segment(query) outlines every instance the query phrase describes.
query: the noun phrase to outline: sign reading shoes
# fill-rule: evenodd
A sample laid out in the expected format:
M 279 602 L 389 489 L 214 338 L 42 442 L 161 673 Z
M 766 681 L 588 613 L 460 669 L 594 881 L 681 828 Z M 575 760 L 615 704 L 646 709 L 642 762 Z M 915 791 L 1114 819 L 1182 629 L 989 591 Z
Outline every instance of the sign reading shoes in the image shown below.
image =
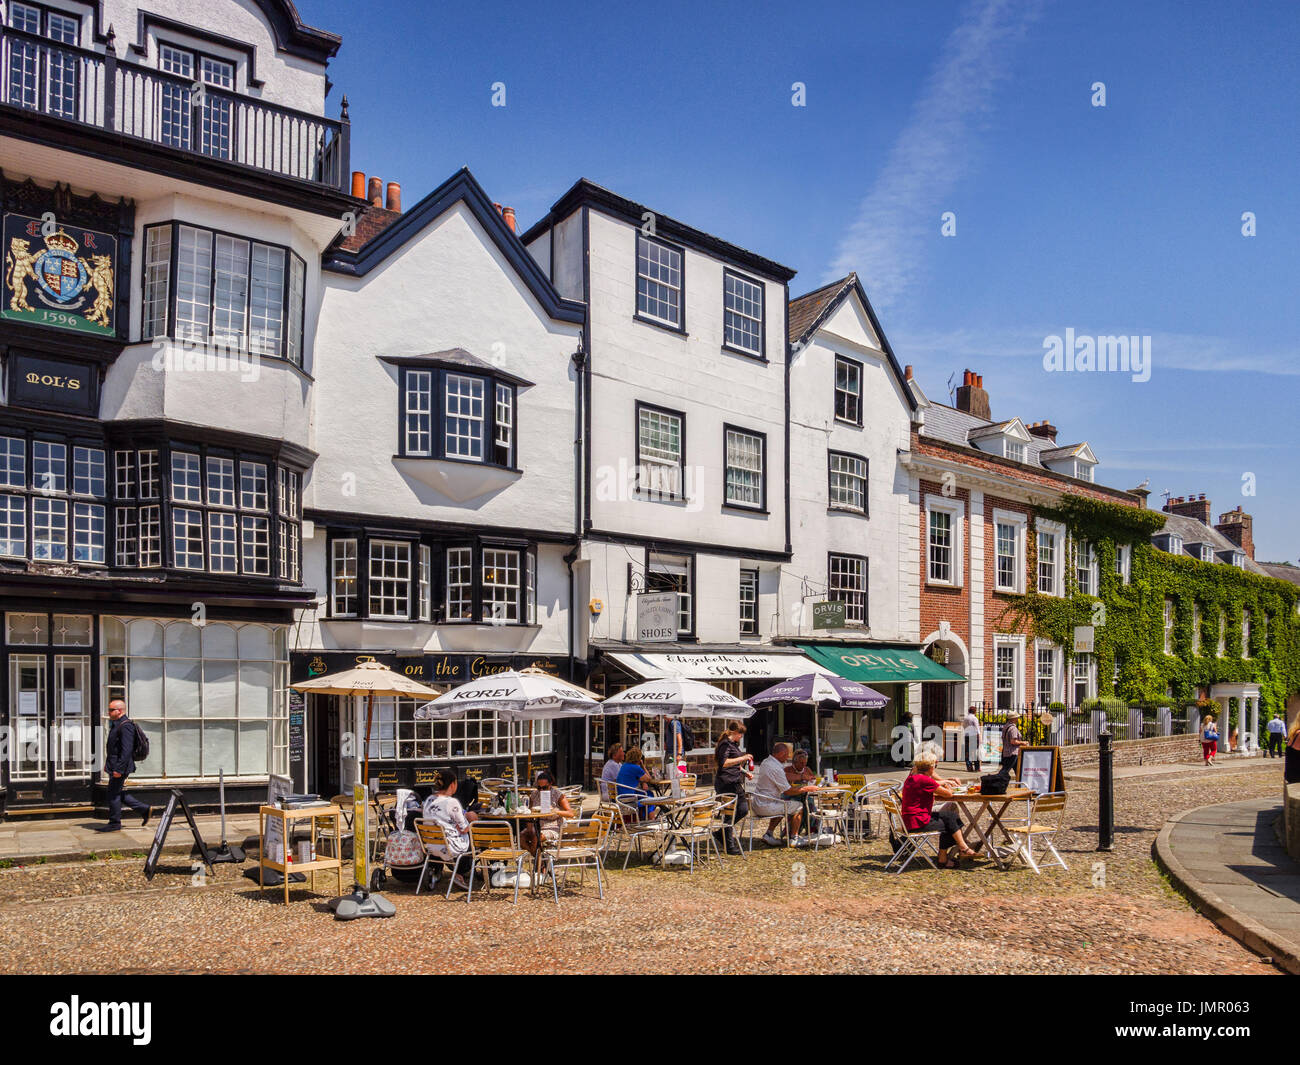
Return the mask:
M 679 618 L 679 599 L 677 591 L 642 593 L 636 596 L 637 624 L 637 643 L 674 642 L 677 637 Z
M 117 267 L 117 240 L 112 235 L 75 226 L 61 226 L 50 217 L 40 218 L 8 213 L 3 216 L 2 245 L 4 252 L 3 299 L 0 305 L 0 318 L 108 336 L 116 333 L 114 307 L 115 276 Z
M 130 1037 L 133 1044 L 139 1046 L 148 1045 L 151 1040 L 151 1002 L 83 1002 L 74 994 L 68 1002 L 56 1002 L 51 1004 L 50 1032 L 52 1036 L 89 1037 Z

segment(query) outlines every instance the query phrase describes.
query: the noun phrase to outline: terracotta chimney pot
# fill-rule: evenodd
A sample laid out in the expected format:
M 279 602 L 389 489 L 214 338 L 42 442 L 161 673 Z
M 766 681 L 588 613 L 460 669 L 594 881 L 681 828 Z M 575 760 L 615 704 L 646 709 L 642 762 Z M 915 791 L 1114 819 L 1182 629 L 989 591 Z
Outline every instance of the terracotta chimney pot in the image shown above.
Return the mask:
M 401 204 L 401 186 L 399 182 L 387 182 L 387 209 L 393 212 L 400 213 L 402 209 Z
M 351 193 L 354 198 L 361 199 L 365 198 L 366 194 L 366 174 L 362 171 L 352 171 L 352 180 Z

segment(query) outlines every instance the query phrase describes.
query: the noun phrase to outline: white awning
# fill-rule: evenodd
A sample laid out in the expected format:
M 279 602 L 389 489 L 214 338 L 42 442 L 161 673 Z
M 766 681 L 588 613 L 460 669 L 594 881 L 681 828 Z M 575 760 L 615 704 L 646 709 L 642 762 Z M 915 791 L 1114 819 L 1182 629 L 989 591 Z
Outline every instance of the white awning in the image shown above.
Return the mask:
M 608 656 L 631 673 L 646 679 L 658 679 L 674 676 L 707 681 L 730 680 L 781 680 L 812 673 L 826 673 L 827 669 L 801 654 L 722 653 L 632 653 L 610 652 Z

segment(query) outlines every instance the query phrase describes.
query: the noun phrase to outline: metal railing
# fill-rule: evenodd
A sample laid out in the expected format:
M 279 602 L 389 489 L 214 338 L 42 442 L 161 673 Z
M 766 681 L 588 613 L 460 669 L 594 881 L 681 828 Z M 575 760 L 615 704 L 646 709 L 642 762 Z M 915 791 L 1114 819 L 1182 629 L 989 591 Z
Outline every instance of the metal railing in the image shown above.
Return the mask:
M 1107 715 L 1106 711 L 1085 706 L 1069 705 L 1054 710 L 1042 705 L 1021 705 L 1014 708 L 1023 716 L 1019 727 L 1022 734 L 1031 744 L 1065 746 L 1096 743 L 1101 732 L 1107 729 L 1115 740 L 1178 736 L 1197 733 L 1199 726 L 1199 717 L 1194 708 L 1188 709 L 1175 705 L 1167 707 L 1149 707 L 1129 706 L 1123 714 Z M 976 704 L 976 714 L 982 725 L 1003 725 L 1011 709 L 987 702 Z M 1050 713 L 1050 723 L 1041 715 Z
M 336 120 L 288 108 L 116 58 L 111 37 L 103 53 L 53 41 L 9 27 L 0 27 L 0 104 L 106 130 L 205 159 L 221 159 L 253 169 L 343 191 L 349 179 L 349 127 L 345 100 L 342 117 Z

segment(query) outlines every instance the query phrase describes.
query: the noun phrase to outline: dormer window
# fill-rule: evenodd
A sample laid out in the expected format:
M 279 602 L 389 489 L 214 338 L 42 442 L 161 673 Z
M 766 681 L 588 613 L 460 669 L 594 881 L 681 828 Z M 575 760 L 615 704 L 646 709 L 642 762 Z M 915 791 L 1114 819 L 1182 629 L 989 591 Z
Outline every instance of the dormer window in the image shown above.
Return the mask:
M 1004 457 L 1020 463 L 1025 462 L 1025 444 L 1009 439 L 1004 439 Z
M 401 456 L 408 458 L 435 458 L 513 467 L 515 459 L 514 429 L 516 395 L 514 383 L 488 376 L 446 369 L 403 366 L 401 376 Z

